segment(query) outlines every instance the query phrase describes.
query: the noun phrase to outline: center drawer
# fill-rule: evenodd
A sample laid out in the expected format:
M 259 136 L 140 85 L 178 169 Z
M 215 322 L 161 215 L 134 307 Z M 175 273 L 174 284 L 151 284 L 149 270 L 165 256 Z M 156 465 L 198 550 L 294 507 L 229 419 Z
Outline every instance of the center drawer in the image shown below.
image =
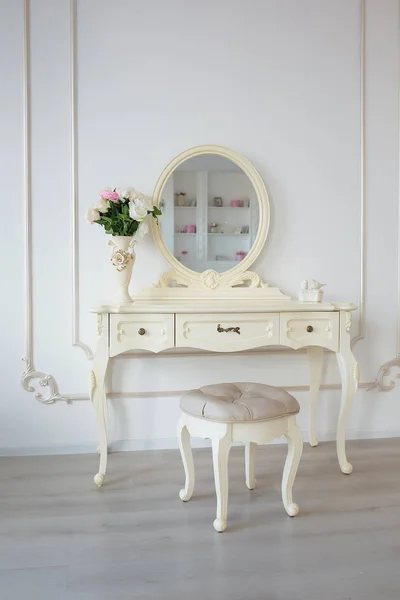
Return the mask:
M 191 347 L 220 352 L 228 352 L 244 350 L 269 345 L 279 345 L 279 313 L 270 313 L 230 314 L 225 313 L 221 314 L 176 314 L 176 347 Z
M 168 348 L 174 347 L 174 314 L 110 314 L 110 355 L 111 357 L 126 351 L 139 349 L 155 352 L 159 352 Z

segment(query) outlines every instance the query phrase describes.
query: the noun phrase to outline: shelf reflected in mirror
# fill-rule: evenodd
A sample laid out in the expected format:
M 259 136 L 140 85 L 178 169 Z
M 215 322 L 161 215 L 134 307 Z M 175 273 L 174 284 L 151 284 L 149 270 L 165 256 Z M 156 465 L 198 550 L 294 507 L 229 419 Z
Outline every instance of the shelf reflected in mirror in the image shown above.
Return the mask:
M 252 183 L 247 175 L 235 162 L 221 155 L 206 153 L 189 158 L 177 166 L 170 174 L 162 190 L 163 216 L 161 224 L 161 233 L 168 249 L 179 262 L 191 270 L 200 273 L 210 269 L 223 272 L 233 268 L 248 255 L 257 236 L 259 225 L 259 205 L 257 195 Z

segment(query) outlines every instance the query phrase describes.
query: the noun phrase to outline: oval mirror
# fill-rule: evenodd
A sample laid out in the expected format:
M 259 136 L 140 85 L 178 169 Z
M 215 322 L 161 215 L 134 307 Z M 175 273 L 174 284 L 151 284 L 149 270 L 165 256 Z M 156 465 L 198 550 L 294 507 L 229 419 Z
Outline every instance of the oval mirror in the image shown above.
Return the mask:
M 168 262 L 179 272 L 203 273 L 210 270 L 220 273 L 230 272 L 234 274 L 246 270 L 257 257 L 265 242 L 269 225 L 269 201 L 263 181 L 255 169 L 245 158 L 230 150 L 216 146 L 201 146 L 182 153 L 169 164 L 160 177 L 155 189 L 154 203 L 161 208 L 163 214 L 160 224 L 153 223 L 155 240 Z

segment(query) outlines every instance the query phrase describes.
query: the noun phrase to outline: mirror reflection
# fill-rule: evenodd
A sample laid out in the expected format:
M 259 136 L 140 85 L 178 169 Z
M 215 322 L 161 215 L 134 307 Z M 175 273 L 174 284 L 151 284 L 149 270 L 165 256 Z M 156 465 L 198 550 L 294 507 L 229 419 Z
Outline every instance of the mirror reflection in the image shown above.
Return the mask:
M 256 238 L 259 225 L 259 207 L 256 192 L 246 173 L 235 162 L 216 154 L 203 154 L 188 159 L 179 165 L 168 178 L 162 191 L 160 204 L 163 214 L 161 230 L 166 245 L 175 258 L 188 268 L 197 272 L 202 272 L 208 269 L 223 272 L 232 268 L 248 254 Z

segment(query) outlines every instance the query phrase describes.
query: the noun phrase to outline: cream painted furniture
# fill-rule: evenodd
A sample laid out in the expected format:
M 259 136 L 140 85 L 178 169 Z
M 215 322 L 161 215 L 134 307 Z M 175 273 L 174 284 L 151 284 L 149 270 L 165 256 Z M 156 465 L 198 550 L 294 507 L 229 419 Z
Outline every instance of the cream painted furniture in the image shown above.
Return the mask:
M 337 454 L 342 473 L 351 473 L 352 465 L 347 461 L 345 449 L 345 432 L 359 377 L 358 365 L 350 347 L 351 312 L 357 307 L 350 303 L 299 302 L 282 293 L 278 288 L 265 285 L 260 276 L 248 269 L 263 249 L 268 232 L 270 215 L 268 195 L 261 177 L 246 159 L 234 152 L 218 146 L 202 146 L 184 152 L 173 160 L 161 175 L 155 189 L 154 202 L 163 209 L 162 225 L 152 222 L 153 236 L 160 251 L 173 269 L 163 275 L 157 285 L 136 295 L 131 303 L 115 306 L 100 306 L 91 310 L 97 314 L 98 343 L 90 375 L 90 393 L 97 420 L 100 440 L 100 468 L 94 479 L 97 485 L 102 485 L 106 473 L 108 428 L 107 401 L 105 391 L 105 380 L 109 359 L 125 352 L 143 350 L 156 353 L 171 349 L 195 348 L 207 352 L 229 353 L 279 346 L 307 350 L 310 368 L 310 411 L 309 433 L 311 446 L 318 445 L 315 429 L 315 415 L 325 348 L 336 353 L 342 381 L 342 391 L 337 430 Z M 236 230 L 238 215 L 242 215 L 245 229 L 249 224 L 245 207 L 229 208 L 238 175 L 238 168 L 250 181 L 257 204 L 251 214 L 257 214 L 258 227 L 245 258 L 226 271 L 224 261 L 212 260 L 211 254 L 206 254 L 208 235 L 205 230 L 204 217 L 214 197 L 221 196 L 226 206 L 211 207 L 215 212 L 222 208 L 219 219 L 223 223 L 225 232 Z M 196 207 L 188 207 L 189 213 L 195 208 L 197 233 L 187 235 L 197 237 L 190 269 L 174 255 L 175 245 L 174 237 L 177 207 L 170 204 L 182 188 L 185 177 L 189 178 L 188 189 L 196 190 Z M 232 259 L 232 246 L 230 240 L 223 251 L 220 246 L 218 252 Z M 172 180 L 176 170 L 181 170 L 178 189 Z M 195 171 L 196 188 L 190 188 L 190 178 Z M 242 248 L 242 236 L 237 234 L 238 244 L 234 248 Z M 214 167 L 218 177 L 211 177 Z M 266 371 L 268 367 L 268 356 L 266 352 Z M 253 223 L 250 231 L 256 231 Z M 230 171 L 230 162 L 235 167 Z
M 302 433 L 296 423 L 296 415 L 301 409 L 296 399 L 285 391 L 278 388 L 262 384 L 244 383 L 229 383 L 205 386 L 199 389 L 188 392 L 181 398 L 180 406 L 182 413 L 178 426 L 178 439 L 186 477 L 185 488 L 180 491 L 180 499 L 187 502 L 192 496 L 195 483 L 194 465 L 190 442 L 190 435 L 212 440 L 213 465 L 217 502 L 217 511 L 213 526 L 216 531 L 223 532 L 227 525 L 228 491 L 228 457 L 232 443 L 239 441 L 246 443 L 245 457 L 246 485 L 250 490 L 255 488 L 255 454 L 256 444 L 267 443 L 282 436 L 286 436 L 288 443 L 288 452 L 282 479 L 282 498 L 285 509 L 289 516 L 297 516 L 299 509 L 298 505 L 292 502 L 292 490 L 303 448 Z

